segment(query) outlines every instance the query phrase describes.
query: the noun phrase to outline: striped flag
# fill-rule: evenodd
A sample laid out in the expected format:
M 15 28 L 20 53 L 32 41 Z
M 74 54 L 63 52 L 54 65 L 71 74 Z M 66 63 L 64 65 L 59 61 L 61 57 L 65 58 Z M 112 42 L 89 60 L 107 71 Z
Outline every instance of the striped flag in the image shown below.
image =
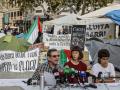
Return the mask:
M 33 22 L 27 35 L 25 38 L 25 40 L 26 38 L 28 42 L 32 44 L 34 43 L 38 36 L 38 32 L 42 32 L 42 28 L 40 22 L 40 17 L 37 17 L 39 18 L 35 18 L 37 19 Z
M 60 60 L 59 64 L 63 67 L 66 62 L 71 59 L 71 51 L 70 50 L 62 49 L 60 52 Z

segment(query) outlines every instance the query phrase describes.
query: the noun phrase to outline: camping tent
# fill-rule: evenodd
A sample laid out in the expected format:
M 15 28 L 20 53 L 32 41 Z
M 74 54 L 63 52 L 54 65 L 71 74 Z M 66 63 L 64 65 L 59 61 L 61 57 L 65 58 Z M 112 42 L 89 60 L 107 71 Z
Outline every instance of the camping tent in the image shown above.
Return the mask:
M 115 36 L 115 25 L 113 21 L 107 18 L 92 18 L 80 19 L 80 17 L 75 14 L 71 14 L 67 16 L 66 16 L 53 20 L 46 22 L 44 22 L 43 27 L 43 32 L 53 31 L 55 31 L 50 34 L 54 34 L 52 33 L 57 34 L 58 30 L 59 30 L 63 27 L 62 26 L 66 27 L 64 26 L 79 25 L 86 25 L 87 35 L 86 37 L 90 38 L 91 37 L 95 37 L 97 36 L 93 36 L 96 34 L 94 33 L 98 33 L 96 35 L 102 39 L 103 38 L 114 38 Z M 69 30 L 65 29 L 63 29 L 67 31 L 65 32 L 71 32 L 70 29 L 72 28 L 69 28 Z M 53 29 L 49 28 L 49 24 L 50 26 L 55 25 L 52 27 L 54 27 Z M 108 29 L 106 29 L 106 25 L 108 25 Z M 103 35 L 105 33 L 107 34 Z M 102 31 L 102 34 L 101 33 Z M 99 34 L 101 35 L 98 35 Z
M 117 5 L 113 5 L 99 9 L 95 11 L 89 13 L 81 16 L 81 18 L 87 18 L 100 17 L 104 16 L 105 14 L 111 11 L 120 9 L 120 4 L 115 4 Z
M 4 33 L 0 33 L 0 38 L 4 36 L 6 35 Z
M 79 18 L 79 16 L 75 14 L 69 14 L 69 15 L 61 17 L 61 18 L 56 19 L 49 21 L 44 22 L 43 24 L 46 25 L 71 25 L 79 23 L 78 22 L 77 18 Z
M 44 22 L 43 25 L 43 26 L 46 25 L 84 25 L 92 23 L 92 24 L 97 23 L 104 23 L 102 22 L 107 23 L 113 23 L 113 21 L 107 18 L 83 18 L 75 14 L 69 14 L 71 15 L 64 16 L 54 20 Z
M 113 41 L 109 40 L 104 40 L 101 42 L 102 41 L 93 40 L 89 40 L 91 41 L 87 41 L 86 44 L 85 44 L 89 51 L 91 57 L 94 63 L 92 64 L 99 62 L 97 61 L 98 59 L 98 51 L 101 49 L 108 49 L 110 53 L 110 58 L 109 60 L 112 64 L 113 62 L 113 64 L 116 68 L 120 70 L 120 54 L 119 56 L 120 48 L 120 40 L 111 40 Z
M 7 36 L 2 36 L 4 37 L 0 38 L 0 51 L 7 50 L 11 50 L 21 52 L 27 51 L 29 47 L 31 44 L 30 44 L 25 40 L 21 38 L 19 38 L 19 39 L 14 36 L 10 35 L 5 35 Z

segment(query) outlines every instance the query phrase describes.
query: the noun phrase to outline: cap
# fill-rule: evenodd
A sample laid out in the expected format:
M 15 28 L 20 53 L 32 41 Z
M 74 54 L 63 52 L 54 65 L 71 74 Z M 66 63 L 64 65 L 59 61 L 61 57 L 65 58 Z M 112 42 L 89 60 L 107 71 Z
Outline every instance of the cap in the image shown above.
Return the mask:
M 82 49 L 78 46 L 73 46 L 71 49 L 71 53 L 73 51 L 77 51 L 82 52 Z

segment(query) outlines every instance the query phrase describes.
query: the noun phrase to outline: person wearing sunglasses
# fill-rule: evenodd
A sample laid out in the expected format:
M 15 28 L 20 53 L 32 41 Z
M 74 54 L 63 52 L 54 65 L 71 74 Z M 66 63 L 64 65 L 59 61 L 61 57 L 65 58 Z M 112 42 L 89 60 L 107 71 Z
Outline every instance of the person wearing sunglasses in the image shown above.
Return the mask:
M 55 79 L 53 75 L 53 70 L 55 69 L 62 70 L 62 68 L 58 65 L 59 59 L 59 53 L 57 49 L 49 49 L 47 53 L 47 57 L 48 61 L 49 62 L 45 63 L 38 65 L 38 66 L 35 72 L 32 77 L 32 80 L 38 80 L 39 82 L 41 73 L 44 73 L 45 79 L 46 84 L 49 85 L 55 85 Z
M 115 71 L 114 67 L 112 63 L 109 63 L 109 59 L 110 55 L 109 51 L 106 49 L 102 49 L 98 51 L 98 64 L 97 62 L 94 66 L 93 64 L 92 71 L 92 73 L 97 77 L 99 78 L 96 79 L 96 83 L 103 83 L 101 82 L 108 83 L 115 82 L 115 79 L 113 78 L 109 78 L 111 77 L 115 77 Z
M 87 70 L 87 66 L 84 62 L 83 64 L 83 55 L 82 50 L 78 47 L 80 46 L 73 46 L 73 48 L 71 50 L 71 60 L 69 60 L 69 61 L 65 63 L 64 67 L 67 67 L 72 68 L 77 71 L 86 71 Z M 68 77 L 69 84 L 70 83 L 78 83 L 78 81 L 75 77 L 72 76 Z

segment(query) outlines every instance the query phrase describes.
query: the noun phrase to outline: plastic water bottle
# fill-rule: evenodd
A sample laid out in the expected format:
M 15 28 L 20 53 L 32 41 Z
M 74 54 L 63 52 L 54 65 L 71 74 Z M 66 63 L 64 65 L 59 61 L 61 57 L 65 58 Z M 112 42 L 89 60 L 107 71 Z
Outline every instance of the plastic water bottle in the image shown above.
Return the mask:
M 44 83 L 45 79 L 44 78 L 44 74 L 42 73 L 40 77 L 40 90 L 44 90 Z

